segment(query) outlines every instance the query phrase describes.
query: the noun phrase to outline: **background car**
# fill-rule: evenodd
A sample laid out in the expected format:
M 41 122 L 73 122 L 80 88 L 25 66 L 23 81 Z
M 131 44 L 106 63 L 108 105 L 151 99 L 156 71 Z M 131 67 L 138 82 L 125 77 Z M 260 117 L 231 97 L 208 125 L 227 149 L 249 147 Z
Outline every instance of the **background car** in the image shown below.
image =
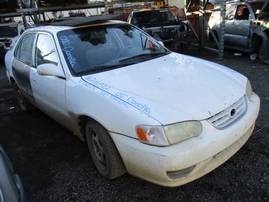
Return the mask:
M 63 22 L 59 21 L 57 26 L 42 26 L 26 30 L 12 49 L 8 51 L 5 57 L 6 74 L 13 87 L 20 106 L 24 112 L 29 112 L 38 108 L 70 130 L 83 141 L 86 141 L 93 161 L 100 174 L 107 179 L 114 179 L 127 172 L 132 175 L 163 186 L 179 186 L 194 180 L 202 176 L 216 168 L 227 160 L 241 148 L 253 132 L 260 105 L 259 97 L 252 91 L 251 85 L 246 77 L 226 67 L 196 58 L 172 52 L 163 46 L 155 39 L 137 27 L 126 22 L 108 20 L 110 16 L 96 16 Z
M 269 7 L 268 0 L 259 0 L 255 1 L 231 1 L 227 2 L 227 9 L 225 19 L 224 47 L 243 52 L 249 53 L 253 53 L 258 54 L 259 58 L 266 63 L 269 64 L 269 48 L 268 33 Z M 220 30 L 220 11 L 214 11 L 211 15 L 208 24 L 210 25 L 207 29 L 207 35 L 211 40 L 213 34 L 218 38 L 221 33 Z M 213 1 L 216 3 L 214 8 L 219 8 L 220 4 L 218 4 L 218 1 Z
M 1 9 L 12 10 L 19 9 L 18 1 L 16 0 L 0 0 L 0 3 Z M 21 4 L 22 8 L 33 8 L 34 6 L 34 0 L 21 0 Z
M 0 180 L 0 201 L 3 202 L 8 201 L 27 202 L 26 194 L 25 193 L 24 188 L 19 175 L 14 173 L 14 170 L 11 162 L 7 154 L 1 144 L 0 146 L 0 171 L 1 175 Z
M 18 39 L 21 34 L 25 31 L 25 28 L 22 22 L 10 22 L 6 23 L 0 23 L 0 30 L 1 28 L 0 37 L 0 60 L 3 60 L 7 51 L 13 46 Z M 36 26 L 31 22 L 27 22 L 28 27 L 32 27 Z
M 178 51 L 183 52 L 189 47 L 191 38 L 190 37 L 189 27 L 187 23 L 182 21 L 179 21 L 172 12 L 168 9 L 142 9 L 144 10 L 139 10 L 131 12 L 131 13 L 126 21 L 142 29 L 156 39 L 164 44 L 167 48 Z

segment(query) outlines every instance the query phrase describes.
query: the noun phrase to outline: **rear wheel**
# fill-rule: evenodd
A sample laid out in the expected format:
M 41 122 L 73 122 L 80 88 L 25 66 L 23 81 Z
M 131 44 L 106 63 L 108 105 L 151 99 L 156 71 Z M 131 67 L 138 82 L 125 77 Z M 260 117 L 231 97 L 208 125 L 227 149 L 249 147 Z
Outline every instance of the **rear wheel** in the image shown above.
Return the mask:
M 118 151 L 114 143 L 106 129 L 98 123 L 94 121 L 88 119 L 85 130 L 86 134 L 86 138 L 89 150 L 92 158 L 97 169 L 101 175 L 107 179 L 113 179 L 118 177 L 122 175 L 126 172 L 126 170 L 123 163 Z
M 35 106 L 32 104 L 25 98 L 20 89 L 16 83 L 14 83 L 13 86 L 15 93 L 15 95 L 20 106 L 22 110 L 26 112 L 30 112 L 34 110 L 35 110 Z

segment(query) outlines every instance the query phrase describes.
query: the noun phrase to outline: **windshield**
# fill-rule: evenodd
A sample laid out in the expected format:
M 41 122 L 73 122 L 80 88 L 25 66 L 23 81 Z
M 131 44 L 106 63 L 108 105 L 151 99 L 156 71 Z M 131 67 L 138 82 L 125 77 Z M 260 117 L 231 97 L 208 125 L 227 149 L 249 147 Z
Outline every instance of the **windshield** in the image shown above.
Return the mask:
M 267 1 L 266 3 L 262 2 L 264 3 L 259 2 L 261 3 L 253 3 L 251 4 L 255 15 L 255 18 L 259 17 L 257 18 L 261 19 L 269 17 L 269 7 Z
M 132 20 L 131 24 L 133 24 L 141 28 L 145 25 L 147 24 L 156 23 L 166 22 L 177 21 L 177 20 L 173 14 L 168 10 L 151 10 L 149 11 L 133 12 Z
M 57 34 L 63 54 L 72 73 L 78 76 L 91 73 L 101 72 L 134 64 L 152 59 L 167 54 L 170 52 L 166 49 L 155 40 L 145 33 L 129 24 L 112 24 L 114 25 L 109 25 L 86 27 L 76 29 L 72 29 L 60 32 Z
M 0 37 L 8 37 L 12 38 L 18 35 L 18 32 L 17 27 L 7 26 L 1 26 L 0 29 L 1 29 L 0 33 Z

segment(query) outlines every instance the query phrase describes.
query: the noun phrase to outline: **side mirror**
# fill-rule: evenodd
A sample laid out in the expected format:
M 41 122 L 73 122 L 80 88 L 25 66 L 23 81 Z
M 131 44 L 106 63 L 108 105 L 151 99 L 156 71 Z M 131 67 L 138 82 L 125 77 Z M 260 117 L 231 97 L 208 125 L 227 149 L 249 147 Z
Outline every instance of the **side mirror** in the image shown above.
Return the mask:
M 233 20 L 235 18 L 231 15 L 228 15 L 226 18 L 226 20 Z
M 48 63 L 46 64 L 42 64 L 37 67 L 37 72 L 39 75 L 48 76 L 54 76 L 62 78 L 66 78 L 65 77 L 64 71 L 60 67 L 55 65 L 56 64 Z

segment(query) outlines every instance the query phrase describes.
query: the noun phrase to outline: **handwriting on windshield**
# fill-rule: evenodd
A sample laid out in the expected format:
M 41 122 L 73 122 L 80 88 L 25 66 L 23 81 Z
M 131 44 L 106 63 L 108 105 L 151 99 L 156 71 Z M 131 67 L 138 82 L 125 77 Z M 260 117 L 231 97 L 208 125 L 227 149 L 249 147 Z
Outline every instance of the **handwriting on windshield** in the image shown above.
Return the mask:
M 73 53 L 74 50 L 75 52 L 75 48 L 72 46 L 70 46 L 70 41 L 67 36 L 64 35 L 60 37 L 60 39 L 61 43 L 64 48 L 62 49 L 66 56 L 68 60 L 68 61 L 72 68 L 76 65 L 77 61 L 77 59 L 73 56 L 72 52 Z

